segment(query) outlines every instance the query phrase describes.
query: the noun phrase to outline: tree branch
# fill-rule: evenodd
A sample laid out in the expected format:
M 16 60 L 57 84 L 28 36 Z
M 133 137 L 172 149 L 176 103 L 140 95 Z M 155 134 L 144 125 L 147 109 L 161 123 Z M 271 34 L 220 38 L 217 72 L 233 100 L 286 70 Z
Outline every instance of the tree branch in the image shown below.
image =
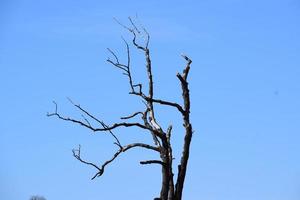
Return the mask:
M 176 188 L 175 193 L 175 200 L 181 200 L 182 196 L 183 187 L 185 179 L 187 167 L 189 156 L 190 146 L 192 138 L 192 126 L 190 122 L 190 97 L 187 79 L 190 68 L 190 66 L 192 62 L 188 57 L 183 55 L 183 57 L 187 62 L 185 69 L 184 69 L 182 74 L 178 73 L 177 76 L 181 83 L 182 91 L 182 95 L 184 103 L 184 110 L 183 117 L 185 132 L 184 141 L 180 165 L 178 165 L 178 170 L 177 181 L 175 187 Z
M 92 127 L 88 121 L 86 123 L 79 120 L 74 119 L 67 117 L 62 116 L 57 112 L 58 108 L 57 110 L 57 104 L 54 100 L 53 102 L 55 105 L 55 112 L 51 113 L 47 113 L 48 118 L 49 117 L 53 116 L 57 116 L 60 119 L 65 121 L 69 121 L 80 125 L 85 127 L 93 131 L 96 131 L 96 128 Z
M 92 127 L 89 123 L 82 122 L 82 121 L 60 115 L 57 111 L 57 103 L 55 102 L 53 102 L 56 106 L 55 112 L 53 113 L 47 113 L 48 118 L 49 117 L 52 116 L 56 116 L 60 119 L 64 120 L 65 121 L 69 121 L 78 124 L 87 128 L 95 132 L 100 131 L 107 131 L 112 130 L 119 127 L 138 127 L 146 130 L 153 131 L 154 131 L 158 136 L 162 134 L 159 134 L 158 131 L 155 131 L 149 127 L 146 126 L 136 122 L 137 123 L 126 123 L 128 122 L 115 123 L 112 125 L 111 126 L 105 125 L 105 127 L 101 128 L 96 128 Z M 92 118 L 101 124 L 103 124 L 103 122 L 102 122 L 89 113 L 83 109 L 78 105 L 74 105 L 78 108 L 88 115 L 88 116 Z
M 138 115 L 139 114 L 143 115 L 143 112 L 136 112 L 131 115 L 124 117 L 122 117 L 120 118 L 124 120 L 132 118 Z
M 79 145 L 78 149 L 73 149 L 72 152 L 74 157 L 81 162 L 87 165 L 89 165 L 97 169 L 98 171 L 92 178 L 92 180 L 96 177 L 101 170 L 101 168 L 99 168 L 96 164 L 89 162 L 86 161 L 81 158 L 81 145 Z
M 80 144 L 78 149 L 74 149 L 72 150 L 73 154 L 74 157 L 81 162 L 87 165 L 89 165 L 97 169 L 99 171 L 90 179 L 94 179 L 97 177 L 101 177 L 104 172 L 106 166 L 114 161 L 120 154 L 125 152 L 130 149 L 138 147 L 147 149 L 159 152 L 159 150 L 158 148 L 147 144 L 141 143 L 134 143 L 124 146 L 120 146 L 119 150 L 112 156 L 112 158 L 106 161 L 99 167 L 95 164 L 84 160 L 81 158 L 81 148 Z
M 171 102 L 159 99 L 153 99 L 155 98 L 150 99 L 149 97 L 146 97 L 146 100 L 153 101 L 151 102 L 157 103 L 163 105 L 165 105 L 177 108 L 179 112 L 180 111 L 182 114 L 184 111 L 184 110 L 181 105 L 180 105 L 176 103 Z
M 140 164 L 144 165 L 149 164 L 159 164 L 163 166 L 165 166 L 165 163 L 161 162 L 163 161 L 157 160 L 149 160 L 145 161 L 140 161 Z

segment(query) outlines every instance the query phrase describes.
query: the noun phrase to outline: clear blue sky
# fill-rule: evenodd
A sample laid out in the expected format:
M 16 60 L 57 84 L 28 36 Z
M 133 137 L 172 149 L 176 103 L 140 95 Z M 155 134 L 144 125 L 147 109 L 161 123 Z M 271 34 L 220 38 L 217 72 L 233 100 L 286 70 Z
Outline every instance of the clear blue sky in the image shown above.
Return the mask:
M 131 199 L 148 200 L 158 194 L 160 183 L 160 169 L 156 166 L 139 166 L 139 161 L 156 157 L 147 151 L 132 151 L 121 157 L 106 169 L 104 176 L 93 181 L 89 180 L 96 171 L 74 160 L 70 150 L 82 144 L 82 156 L 99 164 L 109 157 L 116 148 L 107 134 L 94 134 L 83 128 L 46 116 L 47 111 L 53 111 L 52 99 L 58 102 L 60 112 L 70 116 L 81 117 L 79 113 L 71 106 L 66 97 L 71 98 L 108 123 L 118 121 L 120 117 L 144 107 L 141 101 L 127 94 L 129 88 L 125 78 L 120 72 L 105 62 L 108 55 L 106 47 L 116 49 L 120 55 L 124 55 L 125 49 L 120 36 L 130 36 L 111 19 L 115 16 L 126 24 L 126 18 L 137 14 L 150 33 L 156 97 L 181 102 L 179 87 L 175 74 L 182 69 L 184 63 L 180 55 L 183 51 L 194 60 L 190 74 L 190 84 L 192 103 L 192 121 L 195 131 L 189 168 L 184 195 L 186 200 L 299 200 L 300 194 L 300 2 L 296 0 L 254 0 L 146 1 L 79 1 L 63 0 L 35 1 L 0 0 L 0 89 L 1 93 L 0 138 L 1 163 L 0 168 L 0 200 L 25 200 L 35 194 L 43 195 L 49 200 L 70 199 L 74 200 L 119 199 Z M 176 161 L 179 161 L 182 133 L 180 118 L 172 109 L 157 108 L 161 115 L 159 119 L 165 128 L 171 122 L 175 123 L 174 138 Z M 116 132 L 124 143 L 142 140 L 147 142 L 150 138 L 136 129 L 121 130 Z M 136 81 L 143 81 L 145 75 L 143 61 L 138 52 L 133 52 L 132 58 L 136 60 L 132 70 Z

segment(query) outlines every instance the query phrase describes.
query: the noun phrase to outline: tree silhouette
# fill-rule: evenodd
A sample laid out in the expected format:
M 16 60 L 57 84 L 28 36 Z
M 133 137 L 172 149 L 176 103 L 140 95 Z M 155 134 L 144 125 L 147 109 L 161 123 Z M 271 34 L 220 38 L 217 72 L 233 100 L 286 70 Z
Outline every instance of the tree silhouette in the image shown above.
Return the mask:
M 31 200 L 45 200 L 47 199 L 42 196 L 33 195 L 35 196 L 31 196 L 30 199 Z
M 55 101 L 55 112 L 46 114 L 49 116 L 55 116 L 62 120 L 72 122 L 82 126 L 94 132 L 107 132 L 115 139 L 114 143 L 118 148 L 111 158 L 101 165 L 97 165 L 92 162 L 85 160 L 81 155 L 81 146 L 73 150 L 73 156 L 79 161 L 96 169 L 97 172 L 91 179 L 101 176 L 104 172 L 106 167 L 116 159 L 119 155 L 124 153 L 131 149 L 138 148 L 144 148 L 159 154 L 160 160 L 150 160 L 140 161 L 141 165 L 156 164 L 161 165 L 162 181 L 160 192 L 160 196 L 154 199 L 161 200 L 181 200 L 187 168 L 191 141 L 193 132 L 190 120 L 190 97 L 188 83 L 188 76 L 190 69 L 191 59 L 184 55 L 182 55 L 186 62 L 183 72 L 176 75 L 181 85 L 183 106 L 178 103 L 165 100 L 154 97 L 152 67 L 149 47 L 150 35 L 142 25 L 138 25 L 129 17 L 129 27 L 115 20 L 132 35 L 132 43 L 133 47 L 141 51 L 144 55 L 146 65 L 147 79 L 147 92 L 144 91 L 144 86 L 140 83 L 135 83 L 131 73 L 131 62 L 130 45 L 124 38 L 123 40 L 126 47 L 127 61 L 126 63 L 121 62 L 115 52 L 107 48 L 113 59 L 109 58 L 106 61 L 120 70 L 128 79 L 130 90 L 129 94 L 141 98 L 145 105 L 145 109 L 134 113 L 125 117 L 121 117 L 122 121 L 109 125 L 96 117 L 78 104 L 69 99 L 76 109 L 82 112 L 83 119 L 82 120 L 64 116 L 58 112 L 58 107 Z M 156 119 L 155 104 L 172 107 L 178 111 L 182 117 L 184 129 L 185 131 L 181 158 L 177 168 L 177 176 L 174 177 L 172 147 L 171 143 L 172 129 L 172 124 L 164 131 Z M 123 145 L 113 131 L 121 127 L 125 128 L 132 127 L 136 127 L 151 134 L 153 141 L 150 143 L 134 143 Z M 128 122 L 129 119 L 133 119 L 139 117 L 141 118 L 136 122 Z M 93 126 L 90 121 L 96 122 L 99 126 Z

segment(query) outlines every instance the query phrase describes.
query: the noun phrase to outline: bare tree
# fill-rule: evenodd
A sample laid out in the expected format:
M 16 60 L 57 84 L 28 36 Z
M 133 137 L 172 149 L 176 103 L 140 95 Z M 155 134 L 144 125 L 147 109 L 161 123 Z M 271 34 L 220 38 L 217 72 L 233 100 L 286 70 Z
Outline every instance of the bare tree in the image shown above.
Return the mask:
M 96 169 L 97 172 L 91 179 L 101 176 L 104 172 L 106 167 L 116 159 L 120 155 L 131 149 L 138 148 L 142 148 L 147 149 L 160 155 L 160 160 L 150 160 L 140 161 L 141 165 L 156 164 L 161 165 L 162 181 L 160 192 L 160 196 L 154 199 L 167 200 L 181 200 L 189 157 L 190 146 L 193 132 L 190 120 L 190 97 L 188 83 L 187 81 L 191 63 L 191 59 L 184 55 L 182 55 L 186 62 L 183 72 L 176 75 L 180 83 L 182 92 L 183 106 L 178 103 L 165 100 L 154 97 L 153 84 L 152 67 L 149 47 L 150 35 L 142 25 L 138 25 L 129 17 L 130 26 L 126 26 L 115 20 L 132 35 L 132 46 L 144 54 L 147 76 L 147 92 L 144 91 L 144 86 L 140 83 L 135 83 L 131 71 L 131 58 L 130 47 L 127 41 L 123 39 L 126 48 L 127 62 L 121 62 L 115 52 L 107 48 L 113 59 L 108 58 L 107 62 L 122 71 L 128 79 L 130 90 L 129 94 L 141 98 L 145 105 L 145 109 L 134 113 L 125 117 L 121 117 L 122 121 L 109 125 L 104 122 L 79 105 L 69 99 L 76 109 L 82 112 L 83 120 L 67 117 L 62 115 L 58 112 L 58 108 L 55 101 L 55 112 L 46 114 L 49 116 L 55 116 L 62 120 L 72 122 L 82 126 L 94 132 L 108 132 L 115 140 L 114 144 L 117 145 L 118 149 L 111 158 L 101 165 L 97 165 L 92 162 L 84 160 L 81 155 L 81 146 L 73 150 L 73 156 L 79 161 Z M 174 177 L 172 147 L 171 143 L 172 125 L 169 125 L 167 129 L 163 130 L 162 126 L 157 121 L 154 106 L 158 104 L 171 107 L 177 110 L 182 117 L 185 132 L 180 162 L 177 167 L 177 176 Z M 151 134 L 153 139 L 152 143 L 134 143 L 123 145 L 118 138 L 113 132 L 114 130 L 123 127 L 136 127 Z M 129 122 L 128 119 L 133 119 L 139 117 L 141 118 L 135 122 Z M 94 126 L 90 121 L 96 122 L 99 126 Z
M 45 200 L 47 199 L 42 196 L 40 196 L 34 195 L 36 196 L 32 196 L 31 195 L 30 200 Z

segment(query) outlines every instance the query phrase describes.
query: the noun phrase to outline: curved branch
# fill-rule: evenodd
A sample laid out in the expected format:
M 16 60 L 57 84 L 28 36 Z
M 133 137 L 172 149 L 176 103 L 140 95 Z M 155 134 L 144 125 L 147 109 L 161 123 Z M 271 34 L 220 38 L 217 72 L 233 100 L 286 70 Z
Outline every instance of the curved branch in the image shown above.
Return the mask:
M 80 125 L 85 127 L 93 131 L 96 131 L 96 128 L 92 127 L 90 123 L 87 120 L 86 123 L 79 120 L 74 119 L 72 118 L 61 116 L 57 111 L 57 104 L 54 100 L 53 102 L 55 105 L 55 112 L 53 113 L 47 113 L 48 118 L 49 117 L 53 116 L 57 116 L 60 119 L 65 121 L 69 121 Z
M 52 102 L 56 105 L 55 112 L 53 113 L 47 113 L 48 118 L 49 117 L 52 116 L 56 116 L 60 119 L 64 120 L 65 121 L 69 121 L 78 124 L 87 128 L 95 132 L 100 131 L 107 131 L 112 130 L 119 127 L 137 127 L 151 131 L 155 131 L 149 127 L 146 126 L 139 123 L 126 123 L 128 122 L 115 123 L 111 126 L 106 125 L 102 128 L 95 128 L 90 125 L 90 123 L 86 123 L 79 120 L 74 119 L 69 117 L 65 117 L 61 115 L 57 112 L 57 104 L 56 102 Z M 102 125 L 104 123 L 89 113 L 78 105 L 74 104 L 74 105 L 90 117 L 98 122 Z M 159 135 L 157 131 L 154 132 L 157 133 Z
M 98 172 L 91 178 L 92 180 L 96 178 L 96 177 L 100 177 L 104 173 L 105 169 L 106 166 L 114 161 L 120 154 L 125 152 L 130 149 L 138 147 L 147 149 L 159 152 L 159 148 L 147 144 L 141 143 L 134 143 L 123 146 L 120 146 L 119 150 L 112 156 L 112 158 L 104 162 L 101 166 L 102 167 L 98 167 L 96 164 L 89 162 L 86 161 L 81 158 L 81 148 L 79 144 L 79 148 L 76 150 L 74 149 L 72 150 L 73 154 L 74 157 L 81 162 L 88 165 L 92 166 L 98 170 Z
M 143 113 L 141 112 L 136 112 L 131 115 L 124 117 L 122 117 L 120 118 L 124 120 L 132 118 L 138 115 L 139 114 L 143 115 Z
M 73 149 L 72 152 L 74 157 L 81 162 L 87 165 L 89 165 L 97 169 L 99 172 L 98 172 L 92 177 L 92 181 L 94 179 L 101 170 L 96 164 L 89 162 L 86 161 L 81 158 L 81 145 L 79 145 L 78 149 Z
M 115 129 L 119 127 L 137 127 L 148 130 L 152 131 L 153 130 L 148 127 L 146 127 L 146 126 L 139 123 L 132 123 L 122 122 L 120 123 L 114 123 L 113 125 L 102 128 L 97 128 L 93 130 L 98 131 L 107 131 Z
M 172 102 L 159 99 L 153 99 L 155 98 L 150 99 L 149 97 L 146 97 L 146 100 L 152 101 L 153 103 L 157 103 L 163 105 L 165 105 L 177 108 L 179 112 L 180 111 L 182 114 L 184 111 L 184 110 L 181 105 L 177 104 L 179 103 L 174 103 Z

